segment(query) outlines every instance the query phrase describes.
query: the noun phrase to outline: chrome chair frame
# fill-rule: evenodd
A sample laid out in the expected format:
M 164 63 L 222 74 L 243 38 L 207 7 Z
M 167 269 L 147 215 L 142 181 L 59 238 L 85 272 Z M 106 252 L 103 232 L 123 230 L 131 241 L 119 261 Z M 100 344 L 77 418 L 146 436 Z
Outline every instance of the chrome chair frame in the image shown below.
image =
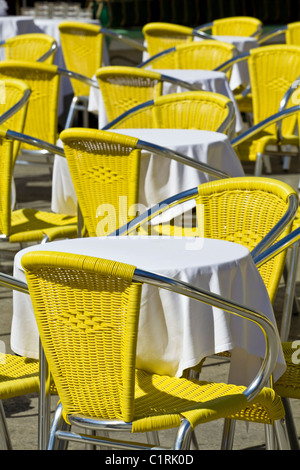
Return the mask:
M 213 21 L 201 25 L 195 28 L 195 31 L 205 33 L 205 31 L 209 30 L 213 27 L 214 23 Z M 261 34 L 262 30 L 262 26 L 258 26 L 257 30 L 248 37 L 254 37 Z M 210 38 L 219 40 L 218 39 L 218 37 L 214 37 L 213 35 L 205 34 Z
M 43 62 L 46 60 L 53 54 L 57 51 L 57 44 L 56 40 L 53 40 L 52 44 L 48 51 L 42 55 L 42 56 L 37 59 L 37 62 Z M 6 42 L 6 40 L 2 40 L 1 42 L 0 40 L 0 47 L 5 46 Z
M 155 100 L 150 100 L 140 104 L 126 111 L 119 116 L 115 119 L 111 121 L 102 128 L 102 130 L 109 130 L 115 125 L 122 120 L 132 115 L 141 110 L 154 105 Z M 235 109 L 233 104 L 230 100 L 227 105 L 228 111 L 228 115 L 221 125 L 219 127 L 216 132 L 225 133 L 230 130 L 233 125 L 235 121 Z
M 98 82 L 89 78 L 85 76 L 71 71 L 60 67 L 57 68 L 57 73 L 62 76 L 66 76 L 66 77 L 81 81 L 89 85 L 98 89 Z M 39 161 L 41 162 L 35 161 L 34 164 L 37 165 L 46 165 L 50 167 L 52 166 L 50 159 L 53 155 L 53 154 L 50 150 L 49 144 L 45 143 L 48 145 L 49 150 L 37 151 L 33 150 L 21 149 L 21 155 L 26 156 L 34 156 L 37 154 L 42 155 L 47 159 L 44 161 Z M 68 117 L 66 124 L 66 128 L 71 126 L 71 122 L 69 121 L 69 117 L 73 113 L 73 109 L 81 109 L 85 111 L 87 110 L 87 108 L 79 107 L 77 105 L 77 100 L 73 99 L 69 112 Z M 17 163 L 20 164 L 24 164 L 26 165 L 33 163 L 24 159 L 18 158 Z
M 261 367 L 255 378 L 243 393 L 250 402 L 263 388 L 268 385 L 276 362 L 279 346 L 277 331 L 273 324 L 262 314 L 243 305 L 238 304 L 213 293 L 192 286 L 187 283 L 136 268 L 132 281 L 146 283 L 150 285 L 169 290 L 224 310 L 231 314 L 239 316 L 256 323 L 264 333 L 266 338 L 266 351 Z M 42 352 L 40 360 L 40 377 L 41 381 L 39 427 L 40 433 L 40 449 L 44 448 L 47 437 L 47 424 L 49 420 L 49 372 L 45 356 Z M 50 432 L 48 448 L 54 448 L 56 439 L 70 440 L 84 443 L 105 445 L 109 447 L 114 446 L 109 439 L 98 437 L 77 435 L 61 429 L 55 430 L 60 420 L 61 407 L 59 407 L 54 419 L 52 428 Z M 112 422 L 100 420 L 86 419 L 81 416 L 70 416 L 70 422 L 84 428 L 110 430 L 114 429 L 123 430 L 131 430 L 131 424 L 118 420 Z M 182 420 L 176 439 L 174 448 L 177 450 L 189 448 L 192 437 L 192 430 L 190 424 L 187 420 Z M 27 284 L 11 276 L 0 273 L 0 285 L 29 294 Z M 274 423 L 281 449 L 289 449 L 289 444 L 282 421 Z M 138 450 L 143 449 L 158 448 L 149 444 L 134 446 L 120 440 L 117 447 L 121 449 L 128 448 Z
M 172 46 L 174 47 L 169 48 L 158 53 L 150 57 L 146 60 L 137 65 L 137 68 L 143 68 L 147 67 L 158 58 L 162 57 L 163 56 L 176 51 L 176 46 Z M 213 37 L 208 35 L 204 35 L 204 32 L 202 36 L 198 34 L 194 36 L 202 37 L 200 38 L 205 39 L 217 40 L 217 39 Z M 237 56 L 238 55 L 236 50 L 234 50 L 235 56 Z

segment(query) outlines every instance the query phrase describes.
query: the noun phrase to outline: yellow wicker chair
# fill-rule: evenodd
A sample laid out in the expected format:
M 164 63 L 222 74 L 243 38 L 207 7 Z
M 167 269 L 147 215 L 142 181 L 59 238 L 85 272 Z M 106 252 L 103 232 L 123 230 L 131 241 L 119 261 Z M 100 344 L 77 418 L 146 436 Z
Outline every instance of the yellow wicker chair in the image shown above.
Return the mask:
M 120 66 L 109 66 L 101 68 L 96 71 L 96 76 L 102 95 L 108 120 L 109 121 L 113 120 L 126 111 L 140 104 L 163 95 L 163 83 L 170 83 L 184 88 L 184 89 L 196 91 L 194 86 L 188 83 L 166 75 L 154 71 L 141 69 L 132 67 Z
M 13 141 L 23 139 L 28 142 L 28 136 L 8 130 L 0 129 L 0 144 L 1 150 L 0 154 L 1 164 L 1 194 L 2 194 L 0 206 L 0 231 L 2 240 L 6 240 L 12 243 L 43 242 L 60 238 L 77 237 L 77 217 L 73 217 L 62 214 L 50 213 L 29 208 L 25 208 L 16 210 L 11 210 L 11 192 L 14 163 Z
M 0 81 L 1 88 L 0 89 L 1 96 L 0 103 L 0 123 L 1 129 L 10 129 L 18 132 L 22 132 L 24 128 L 27 113 L 28 101 L 30 99 L 31 91 L 30 87 L 22 80 L 5 78 Z M 19 151 L 20 143 L 21 142 L 15 141 L 13 145 L 13 155 L 14 153 L 13 161 L 15 161 Z
M 212 36 L 245 36 L 254 37 L 258 39 L 262 33 L 262 29 L 263 23 L 258 19 L 253 17 L 243 16 L 235 16 L 233 17 L 229 17 L 217 19 L 210 23 L 200 26 L 195 29 L 198 31 L 204 31 L 211 30 Z
M 145 40 L 147 44 L 147 50 L 150 56 L 153 56 L 165 50 L 180 44 L 183 43 L 189 43 L 193 41 L 194 33 L 193 28 L 188 27 L 180 25 L 170 23 L 158 22 L 153 22 L 145 25 L 142 30 Z
M 224 173 L 176 152 L 145 142 L 135 138 L 105 131 L 90 129 L 75 128 L 63 131 L 60 136 L 63 143 L 64 149 L 83 220 L 89 236 L 101 236 L 106 235 L 132 218 L 127 212 L 127 208 L 133 207 L 138 204 L 139 184 L 140 154 L 142 150 L 153 152 L 164 158 L 173 158 L 183 164 L 191 166 L 196 170 L 205 172 L 217 177 L 227 177 Z
M 109 260 L 57 252 L 32 252 L 24 255 L 22 259 L 43 347 L 60 399 L 50 435 L 48 449 L 54 449 L 59 438 L 120 448 L 149 449 L 149 445 L 138 442 L 132 442 L 83 434 L 72 429 L 72 433 L 62 431 L 63 423 L 70 425 L 78 424 L 84 428 L 115 431 L 149 432 L 172 428 L 180 428 L 173 448 L 179 450 L 189 449 L 193 430 L 198 424 L 229 416 L 244 420 L 250 417 L 256 422 L 258 408 L 264 410 L 263 417 L 278 430 L 285 413 L 280 400 L 272 390 L 265 387 L 277 357 L 278 340 L 275 329 L 263 316 L 228 302 L 226 310 L 254 321 L 264 330 L 267 337 L 266 346 L 266 360 L 257 380 L 248 388 L 230 385 L 157 375 L 135 369 L 135 362 L 141 289 L 143 283 L 150 283 L 210 304 L 217 300 L 218 306 L 225 305 L 223 299 L 174 280 L 166 278 L 159 280 L 157 275 L 143 271 L 143 277 L 135 267 Z M 279 431 L 278 436 L 281 448 L 288 448 L 288 444 Z
M 134 40 L 125 37 L 121 34 L 100 26 L 90 24 L 71 21 L 64 21 L 59 24 L 60 39 L 64 58 L 66 66 L 70 71 L 82 74 L 89 78 L 93 77 L 97 69 L 103 65 L 103 45 L 104 37 L 106 36 L 125 43 L 131 47 L 138 49 L 144 50 L 144 47 Z M 89 92 L 89 88 L 85 83 L 71 80 L 73 88 L 74 96 L 66 122 L 66 128 L 71 127 L 75 112 L 79 110 L 83 111 L 84 121 L 84 127 L 88 127 L 88 116 L 87 109 Z
M 87 83 L 91 86 L 99 87 L 97 83 L 82 75 L 76 74 L 52 64 L 39 63 L 35 62 L 17 61 L 10 60 L 0 62 L 0 80 L 6 78 L 11 78 L 24 80 L 26 84 L 30 87 L 31 93 L 30 99 L 28 104 L 27 117 L 24 129 L 25 134 L 55 145 L 58 138 L 58 105 L 60 81 L 62 74 L 74 78 L 74 80 Z M 46 164 L 49 165 L 49 154 L 47 153 L 38 151 L 31 145 L 25 143 L 21 145 L 21 153 L 22 159 L 18 158 L 18 162 L 25 163 L 33 154 L 36 164 L 37 160 L 35 155 L 37 152 L 40 159 L 39 163 L 45 162 L 44 158 L 46 157 Z
M 75 22 L 62 22 L 59 26 L 61 45 L 66 66 L 70 70 L 74 72 L 80 73 L 90 78 L 92 78 L 98 68 L 102 66 L 103 50 L 103 34 L 101 34 L 99 26 L 90 24 L 83 24 Z M 88 128 L 88 119 L 87 108 L 89 92 L 89 88 L 85 83 L 71 80 L 74 96 L 66 122 L 66 128 L 71 127 L 75 111 L 84 109 L 84 126 Z
M 232 136 L 235 132 L 234 128 L 235 124 L 235 113 L 232 101 L 228 98 L 218 93 L 202 91 L 177 93 L 165 95 L 141 104 L 129 110 L 102 128 L 105 130 L 111 129 L 134 128 L 172 128 L 208 130 L 222 132 Z
M 3 47 L 5 51 L 5 60 L 12 60 L 33 61 L 44 62 L 49 64 L 53 63 L 57 48 L 57 44 L 54 38 L 45 34 L 34 33 L 32 34 L 24 34 L 13 37 L 0 42 L 0 47 Z
M 254 127 L 274 114 L 295 104 L 292 93 L 295 81 L 297 80 L 299 75 L 300 55 L 300 46 L 286 45 L 275 45 L 273 46 L 264 46 L 251 50 L 250 53 L 239 57 L 235 60 L 247 60 L 249 68 L 251 90 L 253 102 L 253 117 Z M 252 140 L 248 140 L 236 146 L 236 150 L 239 156 L 242 161 L 252 161 L 256 163 L 255 174 L 260 175 L 262 171 L 263 159 L 265 164 L 269 164 L 266 158 L 273 155 L 292 156 L 298 156 L 299 140 L 295 132 L 297 120 L 297 114 L 282 121 L 280 128 L 273 124 L 266 128 Z M 218 70 L 226 70 L 226 66 L 221 66 Z M 275 150 L 269 150 L 269 146 L 276 146 Z M 297 150 L 293 151 L 295 145 Z M 270 172 L 271 168 L 266 168 Z
M 213 70 L 225 62 L 228 61 L 237 56 L 237 51 L 234 45 L 225 42 L 207 39 L 203 41 L 198 41 L 191 43 L 177 45 L 164 51 L 152 56 L 147 60 L 139 65 L 140 68 L 150 67 L 154 69 L 188 69 Z M 230 79 L 231 73 L 231 68 L 226 73 L 228 80 Z

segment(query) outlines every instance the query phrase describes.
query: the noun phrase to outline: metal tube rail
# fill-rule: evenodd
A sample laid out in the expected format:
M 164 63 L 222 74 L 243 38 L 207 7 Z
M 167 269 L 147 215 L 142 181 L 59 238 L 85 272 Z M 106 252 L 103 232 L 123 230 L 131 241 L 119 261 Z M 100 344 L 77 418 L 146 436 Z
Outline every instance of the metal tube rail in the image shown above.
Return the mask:
M 265 128 L 297 112 L 300 112 L 300 106 L 298 105 L 283 110 L 277 113 L 276 113 L 257 124 L 252 127 L 243 133 L 231 140 L 231 144 L 233 147 L 238 145 L 248 139 L 252 137 Z
M 292 194 L 294 195 L 289 196 L 289 204 L 288 209 L 284 215 L 262 240 L 256 246 L 251 253 L 252 257 L 255 258 L 264 250 L 268 248 L 279 236 L 283 231 L 288 224 L 293 220 L 296 214 L 298 207 L 298 198 L 297 194 Z
M 14 140 L 17 140 L 23 143 L 29 144 L 48 151 L 52 154 L 57 154 L 61 156 L 65 157 L 65 154 L 62 148 L 55 145 L 34 137 L 30 136 L 10 130 L 6 130 L 6 136 Z
M 133 219 L 133 220 L 127 223 L 120 227 L 115 231 L 109 234 L 108 236 L 120 236 L 124 235 L 128 236 L 135 231 L 137 227 L 143 225 L 151 219 L 170 209 L 178 203 L 185 203 L 195 198 L 198 194 L 198 187 L 193 188 L 170 197 L 152 207 Z
M 167 158 L 175 160 L 180 163 L 184 164 L 209 174 L 212 176 L 220 178 L 228 178 L 232 176 L 224 172 L 208 165 L 204 163 L 197 161 L 192 158 L 180 153 L 164 147 L 141 140 L 137 141 L 136 148 L 152 152 Z
M 0 118 L 0 124 L 4 123 L 6 121 L 12 116 L 27 103 L 29 99 L 31 94 L 31 90 L 25 90 L 24 94 L 20 100 L 8 110 L 1 115 Z

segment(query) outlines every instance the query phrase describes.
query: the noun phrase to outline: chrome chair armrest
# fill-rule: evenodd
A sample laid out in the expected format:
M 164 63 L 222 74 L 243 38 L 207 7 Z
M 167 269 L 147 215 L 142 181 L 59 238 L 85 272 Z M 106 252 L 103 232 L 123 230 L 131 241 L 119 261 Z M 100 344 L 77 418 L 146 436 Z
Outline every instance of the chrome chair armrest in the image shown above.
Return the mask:
M 254 262 L 258 268 L 271 259 L 278 255 L 289 248 L 295 244 L 300 242 L 300 227 L 297 228 L 283 238 L 271 246 L 270 246 L 258 254 L 253 257 Z
M 140 110 L 154 104 L 154 100 L 150 100 L 148 101 L 140 104 L 131 108 L 120 115 L 116 118 L 105 125 L 102 129 L 103 130 L 107 130 L 112 128 L 121 121 L 126 118 L 129 117 Z
M 71 79 L 75 79 L 80 81 L 92 87 L 99 89 L 99 85 L 97 81 L 85 76 L 75 72 L 59 67 L 57 68 L 57 72 L 61 75 L 69 77 Z
M 11 139 L 14 140 L 34 146 L 43 150 L 45 150 L 52 154 L 57 154 L 61 156 L 65 157 L 64 151 L 61 147 L 54 145 L 42 140 L 25 134 L 10 130 L 6 130 L 6 136 Z
M 206 173 L 214 177 L 219 178 L 228 178 L 231 176 L 224 172 L 199 161 L 196 161 L 192 158 L 178 152 L 176 152 L 168 148 L 164 147 L 148 142 L 139 139 L 136 145 L 136 148 L 154 153 L 160 156 L 168 158 L 176 161 L 180 163 L 191 167 L 198 170 Z
M 298 195 L 294 194 L 289 197 L 289 202 L 288 209 L 282 218 L 278 222 L 260 242 L 256 246 L 251 252 L 252 257 L 255 259 L 259 256 L 258 255 L 269 248 L 272 244 L 280 235 L 288 225 L 289 223 L 293 221 L 298 209 Z
M 250 55 L 250 52 L 247 52 L 243 54 L 240 54 L 225 62 L 214 69 L 216 71 L 221 71 L 225 73 L 236 64 L 242 61 L 247 60 Z
M 145 61 L 137 65 L 137 68 L 145 68 L 157 59 L 163 56 L 175 51 L 176 49 L 176 47 L 174 46 L 170 48 L 160 52 L 149 58 Z
M 141 44 L 139 42 L 129 38 L 119 33 L 117 33 L 104 27 L 100 27 L 100 28 L 99 32 L 113 39 L 120 41 L 125 44 L 130 46 L 131 47 L 141 51 L 147 51 L 147 48 Z
M 280 27 L 275 29 L 270 31 L 270 32 L 263 35 L 258 39 L 258 43 L 260 47 L 261 46 L 269 40 L 281 34 L 287 30 L 287 26 L 282 26 Z
M 198 91 L 202 89 L 201 86 L 201 84 L 196 85 L 177 78 L 162 74 L 161 75 L 161 80 L 167 82 L 186 88 L 187 90 L 194 91 Z
M 274 114 L 266 119 L 255 125 L 246 131 L 231 140 L 231 146 L 235 147 L 248 140 L 252 138 L 257 134 L 267 127 L 278 122 L 279 121 L 294 114 L 295 113 L 300 112 L 300 107 L 298 104 L 297 106 L 291 107 Z
M 37 62 L 43 62 L 49 57 L 56 52 L 58 45 L 57 47 L 57 42 L 54 40 L 52 44 L 50 49 L 37 60 Z
M 203 24 L 194 28 L 195 31 L 202 30 L 200 31 L 210 30 L 213 26 L 213 22 L 209 22 L 204 24 Z
M 31 94 L 31 90 L 26 90 L 24 93 L 24 94 L 20 100 L 8 110 L 1 115 L 0 118 L 0 124 L 2 124 L 6 121 L 17 112 L 27 103 L 29 99 Z
M 194 199 L 198 194 L 198 188 L 196 187 L 177 194 L 166 199 L 155 205 L 144 212 L 108 235 L 109 236 L 127 236 L 135 233 L 137 228 L 150 222 L 151 220 L 177 205 L 185 203 Z
M 289 101 L 295 91 L 299 88 L 300 82 L 300 75 L 292 84 L 287 91 L 282 99 L 280 103 L 279 109 L 278 111 L 280 112 L 286 109 Z M 279 121 L 276 123 L 278 140 L 281 141 L 282 139 L 282 121 Z
M 154 104 L 154 100 L 150 100 L 140 104 L 131 108 L 120 115 L 116 118 L 105 125 L 101 130 L 107 130 L 112 128 L 124 119 L 128 118 L 141 110 L 150 106 Z M 235 118 L 235 111 L 233 103 L 229 101 L 228 106 L 229 111 L 226 119 L 222 123 L 217 130 L 217 132 L 225 133 L 234 124 Z M 182 85 L 180 86 L 185 86 L 182 81 L 176 83 Z

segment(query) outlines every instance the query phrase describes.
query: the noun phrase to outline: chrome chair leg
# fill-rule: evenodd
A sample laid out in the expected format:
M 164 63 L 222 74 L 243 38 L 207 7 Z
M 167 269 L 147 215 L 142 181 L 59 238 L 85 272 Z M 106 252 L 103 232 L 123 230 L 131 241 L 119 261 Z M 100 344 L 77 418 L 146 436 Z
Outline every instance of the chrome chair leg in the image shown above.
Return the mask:
M 4 410 L 2 401 L 0 399 L 0 449 L 3 450 L 12 450 L 12 446 L 7 426 L 6 418 Z
M 56 430 L 61 428 L 63 427 L 63 423 L 64 421 L 62 417 L 62 411 L 63 409 L 61 403 L 59 403 L 54 414 L 49 434 L 49 437 L 47 445 L 47 450 L 53 450 L 57 448 Z
M 50 423 L 50 407 L 51 403 L 50 380 L 50 372 L 41 343 L 40 344 L 39 372 L 40 378 L 39 407 L 39 415 L 38 438 L 38 446 L 39 450 L 44 450 L 46 449 L 49 437 Z
M 279 450 L 291 450 L 291 448 L 288 437 L 285 420 L 283 418 L 282 420 L 278 420 L 274 422 L 274 427 L 275 431 Z
M 259 152 L 256 156 L 256 160 L 254 174 L 256 176 L 261 176 L 263 167 L 263 155 L 260 153 Z
M 193 430 L 189 421 L 187 420 L 183 420 L 178 430 L 174 447 L 175 450 L 188 450 L 190 447 Z
M 291 321 L 293 308 L 293 304 L 295 297 L 295 288 L 297 269 L 299 254 L 299 246 L 297 242 L 291 249 L 291 256 L 287 276 L 285 283 L 286 283 L 286 288 L 283 307 L 282 320 L 280 332 L 280 337 L 282 342 L 287 341 L 289 336 Z
M 224 423 L 222 439 L 221 446 L 221 450 L 232 450 L 235 430 L 236 421 L 234 419 L 230 419 L 226 418 Z
M 68 114 L 65 126 L 65 129 L 67 129 L 71 127 L 74 117 L 75 110 L 77 103 L 78 99 L 77 97 L 73 97 Z
M 292 412 L 290 402 L 290 400 L 286 398 L 282 398 L 282 401 L 285 409 L 285 413 L 286 427 L 289 441 L 291 448 L 291 450 L 298 450 L 300 449 L 299 442 Z
M 147 432 L 146 434 L 147 442 L 152 445 L 155 446 L 160 446 L 160 442 L 158 432 L 154 431 L 152 432 Z

